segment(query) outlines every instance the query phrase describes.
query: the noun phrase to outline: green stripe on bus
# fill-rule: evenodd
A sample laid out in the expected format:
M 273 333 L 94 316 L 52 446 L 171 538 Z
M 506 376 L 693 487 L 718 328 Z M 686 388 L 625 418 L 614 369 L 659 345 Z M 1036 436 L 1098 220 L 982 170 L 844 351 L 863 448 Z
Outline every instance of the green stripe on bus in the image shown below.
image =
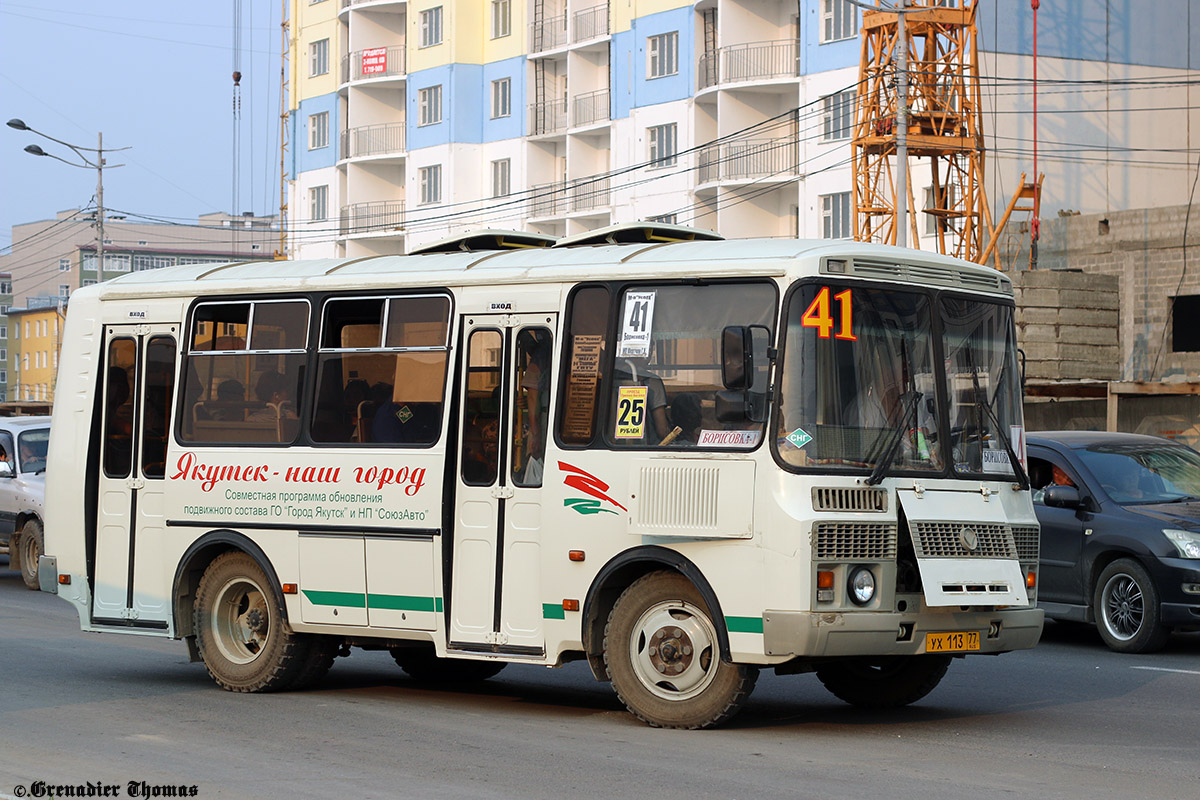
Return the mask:
M 725 616 L 728 632 L 749 633 L 763 634 L 763 621 L 761 617 L 749 617 Z
M 359 608 L 367 607 L 375 609 L 441 613 L 443 609 L 443 598 L 439 597 L 374 594 L 365 595 L 360 593 L 325 591 L 303 590 L 303 594 L 315 605 L 352 607 Z
M 561 620 L 565 619 L 565 610 L 563 609 L 561 604 L 555 604 L 543 603 L 543 617 L 546 619 L 556 619 Z
M 366 608 L 366 595 L 362 593 L 326 591 L 303 590 L 303 594 L 315 605 L 328 606 L 338 606 L 360 608 Z
M 368 607 L 374 609 L 428 612 L 436 612 L 441 610 L 441 598 L 414 596 L 404 596 L 372 593 L 367 596 Z

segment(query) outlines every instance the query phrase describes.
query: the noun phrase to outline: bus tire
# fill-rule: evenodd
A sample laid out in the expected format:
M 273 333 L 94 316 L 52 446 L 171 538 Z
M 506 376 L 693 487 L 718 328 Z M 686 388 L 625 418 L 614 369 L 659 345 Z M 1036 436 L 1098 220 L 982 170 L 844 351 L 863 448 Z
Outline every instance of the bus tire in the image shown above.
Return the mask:
M 444 658 L 437 658 L 430 649 L 395 648 L 391 650 L 392 657 L 405 673 L 415 680 L 429 682 L 458 683 L 469 683 L 480 682 L 496 676 L 507 666 L 506 662 Z
M 644 575 L 625 589 L 612 608 L 604 631 L 603 658 L 617 695 L 629 711 L 650 726 L 681 729 L 701 729 L 717 726 L 729 720 L 744 706 L 757 680 L 758 668 L 722 662 L 715 624 L 699 591 L 685 576 L 665 569 Z
M 30 519 L 22 527 L 17 544 L 19 551 L 21 576 L 26 587 L 36 591 L 39 587 L 38 576 L 38 560 L 44 549 L 44 541 L 41 523 L 35 519 Z
M 319 683 L 332 666 L 341 648 L 341 640 L 335 637 L 317 635 L 303 636 L 309 640 L 307 655 L 300 669 L 289 685 L 284 688 L 291 690 L 297 690 L 307 688 L 315 684 Z
M 204 572 L 197 590 L 194 617 L 194 626 L 199 650 L 210 676 L 225 689 L 238 692 L 267 692 L 290 688 L 303 675 L 317 637 L 294 634 L 286 624 L 281 603 L 270 587 L 270 583 L 262 568 L 248 554 L 233 550 L 216 557 Z
M 841 661 L 819 668 L 815 673 L 826 689 L 840 699 L 852 705 L 868 708 L 890 708 L 908 705 L 924 697 L 936 687 L 947 671 L 951 656 L 912 655 L 857 659 Z

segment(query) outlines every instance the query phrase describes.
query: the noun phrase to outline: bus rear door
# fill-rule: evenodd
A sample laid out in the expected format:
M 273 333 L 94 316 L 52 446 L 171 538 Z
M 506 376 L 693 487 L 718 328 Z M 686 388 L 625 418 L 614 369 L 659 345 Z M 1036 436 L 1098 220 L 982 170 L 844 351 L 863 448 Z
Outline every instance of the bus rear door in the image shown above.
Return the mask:
M 92 617 L 95 624 L 167 629 L 170 611 L 170 575 L 162 569 L 161 550 L 165 530 L 164 501 L 165 472 L 177 360 L 176 325 L 115 325 L 106 328 L 103 384 L 102 433 L 99 476 Z

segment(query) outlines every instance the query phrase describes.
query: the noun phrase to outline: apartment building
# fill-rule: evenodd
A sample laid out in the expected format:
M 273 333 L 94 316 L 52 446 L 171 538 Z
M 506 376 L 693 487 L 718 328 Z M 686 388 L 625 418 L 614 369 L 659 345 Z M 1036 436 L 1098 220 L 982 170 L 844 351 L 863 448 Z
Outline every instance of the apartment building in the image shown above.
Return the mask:
M 12 246 L 0 258 L 0 401 L 29 401 L 50 399 L 57 358 L 57 346 L 42 356 L 42 349 L 17 344 L 19 332 L 24 332 L 24 323 L 35 315 L 43 326 L 53 323 L 51 315 L 76 289 L 129 272 L 185 264 L 271 259 L 280 244 L 274 217 L 234 216 L 222 213 L 204 214 L 191 224 L 133 220 L 119 214 L 106 214 L 102 268 L 98 263 L 94 211 L 69 210 L 58 213 L 54 220 L 40 220 L 12 226 Z M 46 374 L 30 372 L 43 369 L 50 370 Z M 17 316 L 21 316 L 21 331 L 17 326 Z
M 561 236 L 637 219 L 656 219 L 718 230 L 726 236 L 845 237 L 851 235 L 851 147 L 862 11 L 848 0 L 295 0 L 291 4 L 290 226 L 293 256 L 316 257 L 395 253 L 474 227 L 516 228 Z M 1200 23 L 1189 20 L 1187 1 L 1083 0 L 1041 4 L 1039 20 L 1039 171 L 1044 172 L 1043 215 L 1185 204 L 1189 190 L 1191 40 Z M 1032 14 L 1028 0 L 975 0 L 987 159 L 984 182 L 994 217 L 999 217 L 1024 172 L 1032 173 Z M 917 214 L 934 205 L 928 167 L 913 160 L 913 207 Z M 933 248 L 937 220 L 927 213 L 918 222 L 919 246 Z

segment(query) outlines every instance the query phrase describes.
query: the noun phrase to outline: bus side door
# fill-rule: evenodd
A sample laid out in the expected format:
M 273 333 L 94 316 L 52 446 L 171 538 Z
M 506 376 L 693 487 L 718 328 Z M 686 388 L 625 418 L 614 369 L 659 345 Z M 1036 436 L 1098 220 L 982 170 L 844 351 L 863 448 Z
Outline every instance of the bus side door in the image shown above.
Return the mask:
M 168 325 L 110 326 L 106 329 L 101 427 L 101 449 L 92 616 L 94 623 L 167 629 L 170 612 L 170 570 L 162 562 L 165 529 L 164 492 L 168 440 L 170 436 L 177 358 L 176 327 Z
M 449 649 L 537 656 L 544 653 L 543 610 L 541 600 L 541 478 L 553 380 L 551 366 L 556 314 L 543 314 L 519 319 L 509 316 L 469 315 L 463 319 L 464 345 L 462 350 L 459 447 L 450 603 Z

